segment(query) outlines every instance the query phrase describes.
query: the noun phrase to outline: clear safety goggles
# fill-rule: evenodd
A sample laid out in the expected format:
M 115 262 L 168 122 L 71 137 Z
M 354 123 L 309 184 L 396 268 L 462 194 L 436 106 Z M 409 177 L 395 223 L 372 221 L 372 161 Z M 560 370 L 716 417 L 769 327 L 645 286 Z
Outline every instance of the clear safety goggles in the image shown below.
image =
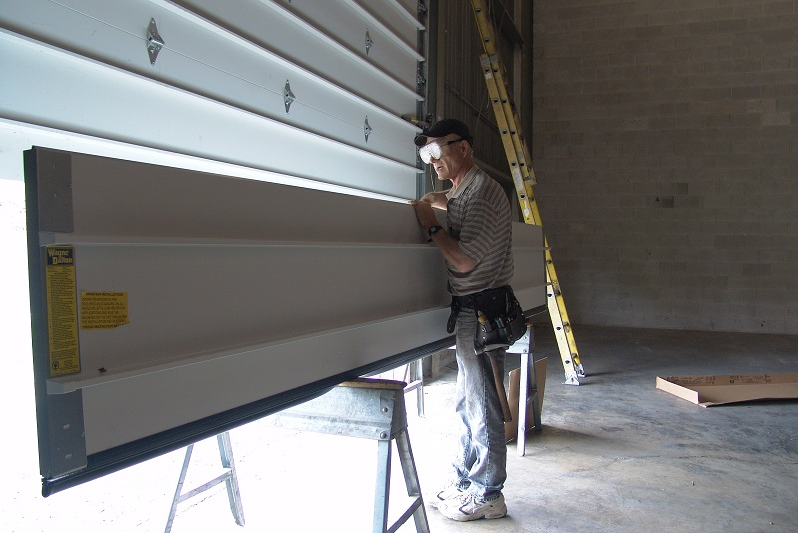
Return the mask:
M 443 148 L 451 144 L 465 140 L 463 137 L 440 144 L 434 141 L 419 148 L 419 155 L 421 159 L 425 164 L 429 164 L 432 159 L 441 159 Z

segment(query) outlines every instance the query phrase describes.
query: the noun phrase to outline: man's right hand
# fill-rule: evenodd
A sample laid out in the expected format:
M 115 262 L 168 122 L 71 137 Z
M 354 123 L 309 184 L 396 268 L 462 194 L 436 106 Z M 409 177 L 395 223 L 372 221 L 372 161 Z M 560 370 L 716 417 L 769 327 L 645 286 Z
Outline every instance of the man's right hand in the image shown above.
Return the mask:
M 426 230 L 431 226 L 439 224 L 437 218 L 433 211 L 431 203 L 423 200 L 413 201 L 408 202 L 414 207 L 419 224 Z

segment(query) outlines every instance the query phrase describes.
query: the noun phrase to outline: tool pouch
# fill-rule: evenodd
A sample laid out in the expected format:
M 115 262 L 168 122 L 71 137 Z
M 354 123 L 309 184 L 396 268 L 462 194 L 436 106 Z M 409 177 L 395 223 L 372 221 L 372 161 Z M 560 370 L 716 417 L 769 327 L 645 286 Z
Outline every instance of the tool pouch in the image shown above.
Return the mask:
M 486 352 L 500 348 L 506 348 L 512 345 L 525 334 L 527 328 L 526 317 L 510 286 L 509 285 L 496 289 L 489 289 L 472 295 L 474 310 L 479 321 L 475 341 L 475 348 L 478 353 Z

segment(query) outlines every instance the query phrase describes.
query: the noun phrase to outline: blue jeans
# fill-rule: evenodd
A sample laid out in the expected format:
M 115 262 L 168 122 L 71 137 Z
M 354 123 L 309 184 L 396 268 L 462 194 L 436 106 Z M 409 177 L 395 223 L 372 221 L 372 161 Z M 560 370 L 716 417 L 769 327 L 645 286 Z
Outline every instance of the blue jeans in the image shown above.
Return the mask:
M 458 315 L 456 331 L 456 356 L 458 367 L 455 402 L 459 434 L 457 455 L 453 463 L 457 481 L 463 486 L 470 484 L 469 490 L 479 497 L 490 497 L 502 490 L 506 477 L 506 466 L 507 450 L 505 438 L 503 417 L 490 363 L 486 354 L 476 354 L 474 344 L 477 322 L 473 309 L 463 308 Z M 505 349 L 494 350 L 503 376 L 504 372 Z

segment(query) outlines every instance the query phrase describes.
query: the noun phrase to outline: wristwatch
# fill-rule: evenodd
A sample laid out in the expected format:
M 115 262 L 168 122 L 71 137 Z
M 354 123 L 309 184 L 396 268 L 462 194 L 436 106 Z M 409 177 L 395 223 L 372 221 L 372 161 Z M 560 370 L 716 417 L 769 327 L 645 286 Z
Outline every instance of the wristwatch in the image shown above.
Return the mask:
M 443 229 L 442 226 L 438 225 L 434 225 L 430 227 L 429 227 L 427 231 L 430 238 L 432 238 L 432 235 L 437 232 Z

